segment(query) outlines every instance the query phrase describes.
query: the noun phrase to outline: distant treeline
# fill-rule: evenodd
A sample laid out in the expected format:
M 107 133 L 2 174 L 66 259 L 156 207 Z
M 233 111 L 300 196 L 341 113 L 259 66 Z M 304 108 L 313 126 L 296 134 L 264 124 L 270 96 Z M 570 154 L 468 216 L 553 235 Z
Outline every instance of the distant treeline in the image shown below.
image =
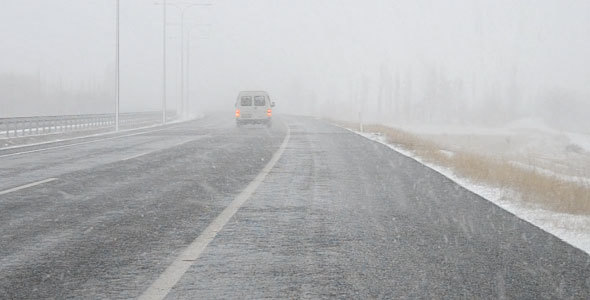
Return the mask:
M 334 98 L 319 96 L 310 90 L 301 92 L 296 99 L 312 99 L 306 104 L 315 114 L 338 118 L 354 119 L 361 118 L 368 122 L 386 122 L 390 124 L 399 123 L 458 124 L 490 126 L 501 126 L 510 122 L 530 118 L 541 120 L 547 125 L 556 129 L 577 130 L 590 127 L 590 100 L 587 95 L 580 95 L 565 89 L 546 87 L 531 88 L 520 82 L 515 78 L 492 82 L 474 77 L 468 79 L 450 76 L 442 70 L 433 67 L 411 72 L 393 70 L 384 65 L 375 76 L 362 76 L 350 82 L 347 91 Z M 582 131 L 590 133 L 590 128 Z

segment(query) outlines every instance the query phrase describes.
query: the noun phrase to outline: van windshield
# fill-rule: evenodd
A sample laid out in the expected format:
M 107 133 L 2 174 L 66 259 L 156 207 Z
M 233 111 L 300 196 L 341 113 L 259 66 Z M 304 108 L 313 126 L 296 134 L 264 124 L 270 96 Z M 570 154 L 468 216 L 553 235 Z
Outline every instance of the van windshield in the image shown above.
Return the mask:
M 240 105 L 243 106 L 251 106 L 252 104 L 252 97 L 250 96 L 242 96 L 241 99 Z
M 265 97 L 263 96 L 255 96 L 254 99 L 254 105 L 257 106 L 265 106 L 266 104 Z

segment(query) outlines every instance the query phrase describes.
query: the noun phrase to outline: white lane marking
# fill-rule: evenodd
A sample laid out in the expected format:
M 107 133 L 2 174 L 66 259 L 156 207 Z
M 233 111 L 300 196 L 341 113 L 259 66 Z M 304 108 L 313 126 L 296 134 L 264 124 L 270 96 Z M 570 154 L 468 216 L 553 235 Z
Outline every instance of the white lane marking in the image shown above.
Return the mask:
M 156 152 L 154 151 L 150 152 L 146 152 L 135 155 L 128 157 L 122 159 L 121 161 L 131 160 L 137 158 L 138 158 L 145 155 L 149 154 L 153 152 Z
M 213 221 L 171 264 L 158 278 L 139 298 L 143 300 L 154 299 L 164 299 L 170 291 L 193 264 L 217 234 L 239 209 L 253 194 L 280 158 L 285 150 L 290 138 L 290 129 L 287 125 L 287 133 L 281 145 L 267 164 L 257 176 Z
M 27 184 L 17 187 L 2 191 L 0 191 L 0 195 L 2 195 L 6 194 L 20 190 L 31 187 L 35 186 L 49 182 L 57 180 L 57 178 L 49 178 L 44 180 L 43 180 Z
M 177 147 L 190 142 L 210 137 L 209 135 L 203 135 L 205 136 L 200 136 L 197 138 L 184 141 L 175 144 L 168 147 L 159 149 L 155 149 L 151 151 L 144 152 L 139 154 L 130 156 L 122 159 L 119 161 L 124 161 L 133 159 L 138 158 L 145 155 L 150 154 L 155 152 L 172 148 Z
M 166 129 L 168 128 L 163 128 L 161 129 L 160 129 L 148 131 L 137 133 L 131 134 L 112 137 L 100 139 L 89 141 L 77 143 L 58 146 L 39 149 L 32 150 L 28 151 L 14 153 L 2 155 L 0 155 L 0 158 L 13 156 L 25 154 L 38 152 L 56 149 L 64 148 L 74 146 L 87 144 L 99 142 L 109 140 L 139 135 L 144 134 L 161 131 Z

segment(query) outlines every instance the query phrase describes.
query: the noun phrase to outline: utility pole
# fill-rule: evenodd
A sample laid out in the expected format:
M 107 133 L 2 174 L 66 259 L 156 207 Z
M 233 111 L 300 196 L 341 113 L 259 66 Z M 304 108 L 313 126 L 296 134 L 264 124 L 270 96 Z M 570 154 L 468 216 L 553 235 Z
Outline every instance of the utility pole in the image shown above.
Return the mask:
M 115 131 L 119 131 L 119 115 L 120 93 L 120 66 L 119 57 L 120 53 L 119 48 L 120 35 L 119 33 L 120 19 L 119 14 L 120 16 L 120 1 L 116 0 L 116 63 L 115 80 L 116 82 L 115 87 L 116 91 L 115 102 Z
M 184 74 L 185 76 L 184 67 L 184 17 L 188 7 L 186 7 L 181 9 L 181 39 L 180 37 L 181 45 L 180 69 L 181 75 L 181 83 L 180 81 L 181 86 L 180 109 L 182 118 L 184 119 L 186 114 L 185 109 L 185 91 L 184 87 L 185 81 Z
M 191 48 L 191 44 L 193 36 L 192 33 L 194 28 L 189 28 L 188 33 L 188 38 L 186 44 L 187 44 L 186 65 L 186 74 L 187 90 L 186 88 L 187 93 L 186 98 L 187 98 L 186 105 L 186 110 L 190 112 L 191 103 L 190 99 L 191 93 L 190 83 L 191 67 L 191 55 L 192 51 Z M 208 24 L 201 24 L 204 25 L 210 25 Z
M 166 85 L 167 68 L 166 63 L 166 47 L 167 43 L 166 30 L 166 10 L 167 4 L 166 0 L 163 0 L 163 62 L 162 95 L 162 124 L 166 124 L 166 98 L 167 94 Z
M 191 30 L 189 30 L 187 42 L 187 46 L 186 63 L 187 67 L 186 74 L 187 91 L 185 107 L 188 117 L 190 98 L 191 91 L 190 84 L 190 70 L 191 64 L 190 66 L 191 42 L 191 38 L 192 38 L 191 34 Z
M 175 7 L 179 9 L 180 13 L 180 19 L 181 24 L 180 33 L 180 48 L 181 52 L 180 61 L 180 101 L 180 113 L 182 117 L 186 117 L 187 112 L 186 109 L 187 106 L 186 101 L 186 96 L 185 85 L 186 81 L 185 74 L 185 40 L 184 42 L 185 34 L 184 28 L 185 22 L 185 13 L 191 8 L 197 6 L 211 6 L 211 3 L 171 3 L 165 1 L 161 3 L 156 2 L 155 5 L 163 5 L 165 6 L 170 5 Z M 166 26 L 166 23 L 163 24 Z

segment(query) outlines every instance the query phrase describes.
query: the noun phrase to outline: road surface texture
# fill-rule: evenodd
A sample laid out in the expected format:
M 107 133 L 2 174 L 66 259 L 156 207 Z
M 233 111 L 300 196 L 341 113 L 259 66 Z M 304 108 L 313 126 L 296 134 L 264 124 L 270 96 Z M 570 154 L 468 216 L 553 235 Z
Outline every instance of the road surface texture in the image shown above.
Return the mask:
M 415 161 L 397 153 L 387 147 L 320 120 L 300 117 L 277 118 L 271 130 L 261 127 L 236 127 L 231 118 L 215 117 L 157 128 L 0 151 L 0 298 L 123 298 L 150 297 L 149 291 L 178 258 L 254 181 L 261 180 L 251 195 L 221 225 L 196 258 L 183 261 L 187 266 L 162 294 L 168 299 L 253 298 L 533 298 L 590 298 L 590 257 L 547 233 L 519 219 Z M 270 166 L 265 177 L 258 174 Z

